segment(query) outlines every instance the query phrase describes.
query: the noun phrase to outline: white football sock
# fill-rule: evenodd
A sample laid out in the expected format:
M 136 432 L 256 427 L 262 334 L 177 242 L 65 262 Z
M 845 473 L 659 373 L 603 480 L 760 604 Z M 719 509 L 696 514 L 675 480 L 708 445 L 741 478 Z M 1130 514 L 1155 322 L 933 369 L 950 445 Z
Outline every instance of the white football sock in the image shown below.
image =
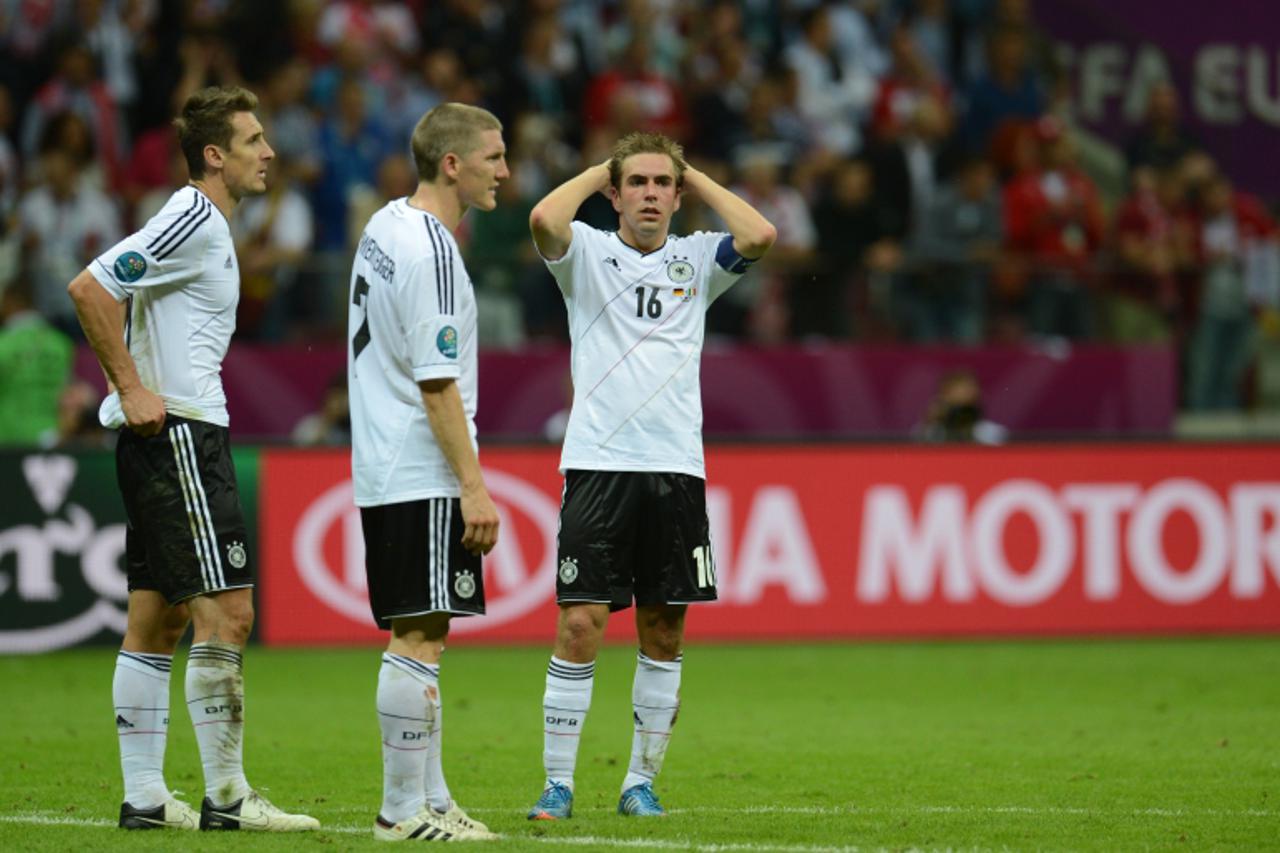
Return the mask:
M 436 686 L 437 676 L 430 665 L 404 656 L 384 653 L 379 673 L 376 702 L 383 743 L 384 789 L 380 815 L 394 824 L 409 818 L 421 811 L 425 801 L 424 778 L 433 722 L 431 704 L 428 699 L 428 688 Z
M 163 768 L 169 718 L 171 655 L 128 652 L 121 650 L 117 656 L 113 682 L 113 694 L 126 801 L 135 808 L 146 809 L 162 805 L 170 795 L 164 779 Z
M 250 788 L 244 776 L 242 754 L 244 715 L 244 687 L 240 646 L 231 643 L 208 642 L 191 645 L 185 678 L 186 703 L 194 726 L 205 777 L 205 795 L 216 807 L 230 806 L 248 794 Z
M 442 704 L 439 686 L 439 664 L 429 665 L 424 664 L 431 673 L 430 680 L 426 689 L 428 733 L 424 787 L 426 802 L 439 812 L 448 811 L 452 804 L 451 794 L 446 782 L 442 765 Z
M 574 663 L 552 656 L 547 672 L 543 704 L 544 718 L 544 767 L 548 784 L 557 783 L 573 789 L 576 758 L 585 719 L 591 703 L 594 675 L 594 662 Z
M 623 791 L 640 784 L 653 781 L 661 769 L 671 732 L 678 713 L 682 655 L 671 661 L 656 661 L 639 652 L 633 687 L 633 702 L 635 730 L 630 764 L 622 786 Z

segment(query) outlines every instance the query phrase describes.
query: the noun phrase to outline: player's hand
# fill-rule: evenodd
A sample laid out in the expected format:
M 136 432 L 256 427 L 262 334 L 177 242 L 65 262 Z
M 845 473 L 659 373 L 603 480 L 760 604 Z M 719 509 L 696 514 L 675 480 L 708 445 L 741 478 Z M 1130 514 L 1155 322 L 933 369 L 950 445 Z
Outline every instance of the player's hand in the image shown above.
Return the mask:
M 597 170 L 598 182 L 597 190 L 601 193 L 607 196 L 612 185 L 610 170 L 611 157 L 593 167 Z
M 140 436 L 149 437 L 158 434 L 163 427 L 166 415 L 162 398 L 143 386 L 139 385 L 128 392 L 120 392 L 121 407 L 128 427 Z
M 462 539 L 463 546 L 471 553 L 481 555 L 489 553 L 497 542 L 499 518 L 496 508 L 487 491 L 482 485 L 474 489 L 464 491 L 461 498 L 461 506 L 465 528 Z

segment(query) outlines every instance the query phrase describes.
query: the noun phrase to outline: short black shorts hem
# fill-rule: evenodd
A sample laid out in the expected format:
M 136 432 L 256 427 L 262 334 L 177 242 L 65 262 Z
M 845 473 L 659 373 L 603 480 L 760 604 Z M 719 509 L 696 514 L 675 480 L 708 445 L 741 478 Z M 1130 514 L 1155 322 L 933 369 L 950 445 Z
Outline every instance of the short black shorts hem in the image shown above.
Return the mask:
M 186 602 L 197 597 L 215 595 L 222 592 L 239 589 L 252 589 L 256 585 L 252 583 L 244 583 L 212 589 L 195 591 L 188 593 L 184 593 L 174 600 L 169 600 L 169 605 L 175 605 Z
M 484 615 L 483 611 L 445 610 L 436 609 L 392 614 L 375 618 L 381 630 L 390 630 L 392 621 L 398 619 L 403 619 L 442 613 L 463 617 Z

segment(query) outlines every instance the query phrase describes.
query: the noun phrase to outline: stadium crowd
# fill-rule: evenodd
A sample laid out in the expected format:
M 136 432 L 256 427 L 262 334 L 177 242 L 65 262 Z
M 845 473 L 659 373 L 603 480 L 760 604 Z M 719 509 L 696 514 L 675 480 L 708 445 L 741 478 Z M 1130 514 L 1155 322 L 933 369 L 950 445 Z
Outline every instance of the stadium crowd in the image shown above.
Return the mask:
M 683 142 L 691 159 L 775 222 L 780 239 L 766 261 L 707 315 L 710 333 L 760 344 L 810 339 L 972 344 L 1046 338 L 1123 343 L 1170 342 L 1183 358 L 1185 408 L 1209 410 L 1243 406 L 1242 383 L 1262 334 L 1275 335 L 1280 267 L 1276 226 L 1264 203 L 1230 181 L 1182 124 L 1175 88 L 1159 84 L 1149 91 L 1146 122 L 1122 150 L 1072 120 L 1070 82 L 1024 0 L 387 0 L 252 2 L 245 0 L 0 0 L 0 284 L 15 292 L 4 311 L 30 325 L 29 303 L 56 331 L 80 336 L 66 285 L 91 258 L 146 221 L 187 177 L 170 122 L 177 105 L 200 86 L 237 82 L 260 95 L 260 117 L 276 153 L 269 194 L 244 201 L 234 223 L 242 274 L 238 337 L 268 342 L 337 341 L 343 335 L 352 246 L 362 224 L 385 200 L 412 193 L 416 180 L 406 146 L 411 128 L 427 108 L 447 100 L 485 105 L 504 121 L 512 171 L 495 213 L 467 220 L 463 236 L 480 303 L 482 339 L 494 346 L 567 339 L 564 307 L 529 238 L 528 214 L 539 197 L 585 165 L 603 160 L 609 143 L 631 129 L 659 129 Z M 721 226 L 692 198 L 679 213 L 678 231 Z M 617 224 L 607 200 L 597 196 L 580 213 L 606 229 Z

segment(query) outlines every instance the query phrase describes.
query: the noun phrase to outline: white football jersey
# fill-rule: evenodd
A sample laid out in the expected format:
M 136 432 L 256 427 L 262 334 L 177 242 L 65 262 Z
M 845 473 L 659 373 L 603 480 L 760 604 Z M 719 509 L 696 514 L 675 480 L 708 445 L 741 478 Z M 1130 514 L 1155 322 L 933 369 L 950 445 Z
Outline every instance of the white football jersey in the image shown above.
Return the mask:
M 461 495 L 457 478 L 435 440 L 417 382 L 451 377 L 457 382 L 474 448 L 476 441 L 477 372 L 476 307 L 472 285 L 453 235 L 436 217 L 400 199 L 389 203 L 372 216 L 360 238 L 352 271 L 349 308 L 348 373 L 352 431 L 352 465 L 356 506 L 362 507 Z
M 574 220 L 570 245 L 562 259 L 545 261 L 565 297 L 571 338 L 574 397 L 560 462 L 561 470 L 651 471 L 681 473 L 705 478 L 701 428 L 700 362 L 707 307 L 741 277 L 748 264 L 733 251 L 730 234 L 699 231 L 687 236 L 670 236 L 662 247 L 646 254 L 624 243 L 616 232 L 599 230 Z
M 87 269 L 117 301 L 129 301 L 125 329 L 126 341 L 143 385 L 163 399 L 167 414 L 226 426 L 230 425 L 219 371 L 235 328 L 240 279 L 233 240 L 225 217 L 205 194 L 191 185 L 177 190 L 159 212 L 138 231 L 95 259 Z M 98 416 L 105 427 L 116 428 L 126 424 L 117 392 L 104 399 Z

